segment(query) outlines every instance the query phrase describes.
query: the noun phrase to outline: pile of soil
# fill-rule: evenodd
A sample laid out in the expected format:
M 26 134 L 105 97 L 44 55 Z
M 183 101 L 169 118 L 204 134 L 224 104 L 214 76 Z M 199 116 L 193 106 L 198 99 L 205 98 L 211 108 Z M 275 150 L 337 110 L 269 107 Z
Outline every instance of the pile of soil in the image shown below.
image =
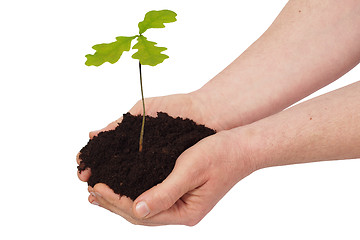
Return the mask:
M 215 133 L 215 131 L 188 119 L 174 118 L 165 113 L 158 113 L 157 118 L 146 116 L 143 148 L 142 152 L 138 152 L 139 144 L 139 138 L 142 120 L 142 116 L 134 116 L 129 113 L 124 114 L 122 122 L 113 130 L 100 133 L 92 139 L 81 149 L 80 154 L 81 163 L 78 167 L 79 173 L 87 168 L 91 168 L 91 175 L 87 184 L 93 187 L 97 183 L 104 183 L 110 187 L 116 194 L 127 196 L 134 200 L 141 194 L 152 187 L 162 182 L 170 173 L 174 167 L 176 160 L 180 155 L 184 151 L 195 144 L 202 139 Z

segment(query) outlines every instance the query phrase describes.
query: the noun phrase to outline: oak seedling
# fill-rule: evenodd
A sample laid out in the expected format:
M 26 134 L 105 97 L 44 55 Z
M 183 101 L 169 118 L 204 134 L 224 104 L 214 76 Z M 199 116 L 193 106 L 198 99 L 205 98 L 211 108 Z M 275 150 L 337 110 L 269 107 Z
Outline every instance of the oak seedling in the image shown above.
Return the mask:
M 129 51 L 132 49 L 138 49 L 132 56 L 133 59 L 137 59 L 139 63 L 140 86 L 143 111 L 142 125 L 140 134 L 139 145 L 139 152 L 141 152 L 143 148 L 143 140 L 145 121 L 145 105 L 142 82 L 142 75 L 141 66 L 144 65 L 155 66 L 161 63 L 169 57 L 161 52 L 168 49 L 164 47 L 158 47 L 156 42 L 149 41 L 143 34 L 149 29 L 154 28 L 163 28 L 165 27 L 164 23 L 168 23 L 175 22 L 177 14 L 170 10 L 162 10 L 158 11 L 150 11 L 145 15 L 144 20 L 138 23 L 139 34 L 134 36 L 117 36 L 115 42 L 98 44 L 92 47 L 96 52 L 93 54 L 86 55 L 87 61 L 84 63 L 88 66 L 99 66 L 106 62 L 113 64 L 117 62 L 125 51 Z M 131 48 L 133 40 L 136 40 L 136 44 Z

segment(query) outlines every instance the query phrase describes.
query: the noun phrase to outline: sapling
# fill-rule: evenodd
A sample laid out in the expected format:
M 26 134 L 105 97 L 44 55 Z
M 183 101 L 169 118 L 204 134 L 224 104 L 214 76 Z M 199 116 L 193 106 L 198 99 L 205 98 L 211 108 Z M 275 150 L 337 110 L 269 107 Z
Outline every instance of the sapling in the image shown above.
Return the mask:
M 87 61 L 84 63 L 88 66 L 99 66 L 106 62 L 113 64 L 119 60 L 124 51 L 128 51 L 131 49 L 138 49 L 132 56 L 132 58 L 139 60 L 139 68 L 140 84 L 142 104 L 143 112 L 139 143 L 139 152 L 141 152 L 143 148 L 143 141 L 145 121 L 145 103 L 143 91 L 141 66 L 144 65 L 155 66 L 161 63 L 169 57 L 162 53 L 168 48 L 162 47 L 158 47 L 156 42 L 149 41 L 143 34 L 146 30 L 153 28 L 163 28 L 165 27 L 164 23 L 168 23 L 175 22 L 177 14 L 175 12 L 168 10 L 162 10 L 158 11 L 149 11 L 145 16 L 143 21 L 139 22 L 138 26 L 139 30 L 139 34 L 134 36 L 126 37 L 128 36 L 121 36 L 117 37 L 115 42 L 94 45 L 92 48 L 97 51 L 95 53 L 86 55 Z M 131 48 L 132 41 L 136 39 L 137 43 Z

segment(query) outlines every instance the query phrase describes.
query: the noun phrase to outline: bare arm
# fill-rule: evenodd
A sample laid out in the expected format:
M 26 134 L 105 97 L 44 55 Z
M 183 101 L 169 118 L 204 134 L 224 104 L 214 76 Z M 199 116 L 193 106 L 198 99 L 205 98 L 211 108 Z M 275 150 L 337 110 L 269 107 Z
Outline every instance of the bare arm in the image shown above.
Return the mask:
M 290 0 L 274 22 L 266 32 L 239 57 L 235 61 L 203 87 L 194 93 L 204 104 L 203 111 L 211 115 L 211 119 L 224 129 L 229 129 L 250 123 L 280 111 L 315 91 L 337 79 L 358 64 L 360 60 L 360 0 L 346 0 L 342 1 L 332 0 Z
M 160 184 L 145 192 L 133 202 L 126 198 L 120 198 L 102 184 L 98 184 L 93 188 L 88 189 L 95 194 L 89 198 L 90 202 L 95 202 L 135 223 L 147 225 L 178 224 L 196 225 L 236 183 L 257 169 L 274 166 L 327 160 L 360 158 L 360 81 L 351 85 L 297 105 L 291 108 L 248 125 L 221 132 L 204 139 L 184 152 L 178 159 L 172 173 Z
M 246 136 L 253 143 L 251 148 L 256 158 L 257 168 L 273 166 L 329 160 L 350 159 L 360 158 L 360 81 L 348 86 L 303 103 L 284 111 L 245 127 L 233 130 Z
M 201 141 L 183 153 L 178 159 L 174 170 L 165 181 L 141 195 L 133 204 L 133 213 L 127 213 L 133 218 L 135 222 L 148 225 L 155 224 L 180 224 L 193 225 L 199 222 L 230 189 L 239 181 L 257 169 L 274 166 L 330 160 L 360 158 L 360 81 L 348 86 L 300 104 L 291 108 L 251 124 L 218 133 Z M 120 201 L 114 196 L 103 190 L 101 186 L 89 191 L 99 191 L 103 194 L 107 194 L 114 203 L 108 204 L 103 198 L 97 198 L 101 205 L 110 208 L 116 206 L 119 215 L 127 212 L 122 209 L 130 208 L 131 202 L 127 205 Z M 146 208 L 142 207 L 146 204 Z

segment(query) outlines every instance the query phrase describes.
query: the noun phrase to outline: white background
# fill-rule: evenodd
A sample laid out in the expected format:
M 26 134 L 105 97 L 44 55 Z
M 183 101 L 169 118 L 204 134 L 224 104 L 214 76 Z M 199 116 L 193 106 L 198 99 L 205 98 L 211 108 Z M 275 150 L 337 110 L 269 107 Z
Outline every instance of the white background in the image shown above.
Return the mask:
M 0 124 L 0 220 L 0 239 L 122 239 L 126 238 L 139 239 L 258 239 L 360 239 L 360 183 L 360 160 L 338 161 L 271 168 L 258 171 L 237 184 L 199 224 L 192 228 L 181 226 L 152 227 L 134 226 L 116 215 L 88 203 L 87 184 L 77 180 L 75 155 L 87 143 L 89 131 L 101 128 L 126 112 L 140 97 L 138 82 L 137 63 L 126 52 L 120 61 L 114 65 L 106 64 L 98 68 L 85 66 L 85 55 L 94 52 L 91 48 L 94 44 L 113 41 L 116 36 L 137 34 L 137 24 L 148 10 L 170 9 L 178 13 L 177 22 L 169 24 L 165 29 L 154 29 L 147 32 L 148 39 L 168 48 L 166 54 L 171 57 L 155 68 L 144 67 L 144 85 L 146 97 L 193 91 L 200 87 L 229 64 L 265 31 L 287 2 L 283 0 L 166 1 L 76 0 L 51 1 L 31 0 L 15 0 L 0 2 Z M 312 97 L 360 80 L 360 65 L 337 81 L 316 93 Z

